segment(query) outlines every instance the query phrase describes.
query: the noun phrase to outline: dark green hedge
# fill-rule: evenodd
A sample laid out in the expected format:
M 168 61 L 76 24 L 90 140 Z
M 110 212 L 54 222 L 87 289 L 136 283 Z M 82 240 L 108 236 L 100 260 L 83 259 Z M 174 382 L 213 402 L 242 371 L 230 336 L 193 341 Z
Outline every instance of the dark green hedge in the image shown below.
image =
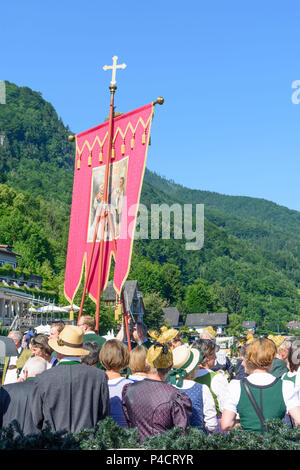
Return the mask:
M 300 428 L 290 428 L 281 421 L 277 420 L 271 420 L 266 424 L 267 432 L 263 437 L 238 428 L 227 434 L 215 434 L 206 436 L 199 430 L 195 428 L 189 428 L 186 434 L 180 428 L 174 428 L 161 435 L 149 438 L 142 444 L 138 443 L 138 429 L 128 429 L 120 428 L 110 417 L 98 423 L 98 430 L 84 430 L 76 434 L 64 432 L 51 432 L 49 427 L 38 434 L 24 436 L 20 430 L 17 422 L 13 422 L 8 428 L 0 429 L 0 450 L 88 450 L 131 449 L 162 450 L 280 450 L 300 450 Z

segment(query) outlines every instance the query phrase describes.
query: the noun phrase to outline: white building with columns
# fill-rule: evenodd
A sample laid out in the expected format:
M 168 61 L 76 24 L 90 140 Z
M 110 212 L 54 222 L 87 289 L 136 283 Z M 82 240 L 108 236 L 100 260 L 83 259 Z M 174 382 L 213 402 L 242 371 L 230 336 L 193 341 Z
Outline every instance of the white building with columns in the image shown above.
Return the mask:
M 24 316 L 29 313 L 29 307 L 32 302 L 32 295 L 26 294 L 22 292 L 9 289 L 4 288 L 6 287 L 0 287 L 0 321 L 3 326 L 9 326 L 13 320 L 16 315 L 20 316 Z

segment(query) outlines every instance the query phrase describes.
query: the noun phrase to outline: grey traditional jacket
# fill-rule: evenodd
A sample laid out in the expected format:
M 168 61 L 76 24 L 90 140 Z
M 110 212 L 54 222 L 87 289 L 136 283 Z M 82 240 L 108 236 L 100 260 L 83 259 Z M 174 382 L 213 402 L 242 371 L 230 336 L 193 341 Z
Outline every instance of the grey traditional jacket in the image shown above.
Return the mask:
M 44 372 L 36 377 L 36 385 L 32 401 L 32 414 L 35 425 L 40 429 L 45 428 L 48 421 L 53 431 L 66 430 L 70 432 L 77 432 L 84 429 L 91 429 L 95 427 L 98 421 L 103 419 L 110 414 L 109 403 L 109 393 L 106 375 L 102 370 L 84 364 L 76 363 L 60 363 L 59 365 Z
M 24 382 L 8 384 L 0 388 L 0 427 L 8 427 L 13 420 L 17 420 L 25 436 L 32 433 L 38 433 L 39 429 L 34 425 L 31 412 L 32 412 L 32 401 L 34 386 L 34 378 L 28 379 Z

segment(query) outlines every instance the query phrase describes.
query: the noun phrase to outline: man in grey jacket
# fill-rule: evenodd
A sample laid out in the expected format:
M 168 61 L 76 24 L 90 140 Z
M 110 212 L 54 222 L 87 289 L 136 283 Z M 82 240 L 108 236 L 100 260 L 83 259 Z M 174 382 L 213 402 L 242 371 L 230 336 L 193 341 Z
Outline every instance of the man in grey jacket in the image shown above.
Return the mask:
M 80 357 L 90 353 L 83 348 L 83 332 L 79 327 L 67 324 L 57 338 L 49 339 L 49 344 L 57 353 L 59 363 L 56 367 L 49 369 L 37 377 L 32 403 L 32 414 L 35 425 L 40 429 L 45 428 L 47 421 L 54 432 L 64 430 L 75 433 L 85 429 L 95 428 L 98 422 L 109 415 L 109 393 L 106 375 L 102 370 L 80 363 Z
M 40 432 L 33 423 L 32 414 L 32 398 L 33 394 L 35 377 L 47 370 L 47 361 L 41 357 L 37 356 L 28 359 L 24 367 L 25 380 L 22 382 L 11 383 L 0 388 L 0 427 L 8 427 L 15 419 L 19 424 L 21 429 L 25 435 Z

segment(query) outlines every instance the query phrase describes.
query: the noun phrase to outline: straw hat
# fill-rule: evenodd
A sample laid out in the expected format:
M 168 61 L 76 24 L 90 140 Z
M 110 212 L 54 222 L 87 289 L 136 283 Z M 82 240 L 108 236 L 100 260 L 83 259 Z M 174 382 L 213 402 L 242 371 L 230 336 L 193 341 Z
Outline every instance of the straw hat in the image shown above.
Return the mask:
M 178 330 L 172 328 L 168 329 L 166 326 L 162 326 L 159 331 L 153 330 L 148 331 L 149 336 L 155 341 L 155 344 L 151 346 L 148 350 L 147 357 L 147 361 L 150 366 L 159 369 L 166 369 L 172 366 L 173 362 L 173 355 L 168 343 L 177 336 Z
M 203 332 L 206 332 L 214 336 L 215 338 L 217 334 L 217 333 L 212 326 L 207 326 L 209 327 L 204 328 Z
M 147 361 L 150 366 L 157 369 L 166 369 L 172 366 L 173 362 L 173 358 L 172 351 L 167 345 L 160 345 L 162 346 L 152 345 L 148 350 L 147 357 Z
M 154 330 L 149 330 L 148 332 L 149 336 L 157 342 L 163 344 L 170 342 L 173 339 L 177 336 L 178 332 L 178 330 L 174 329 L 173 328 L 169 329 L 165 326 L 161 326 L 160 331 Z
M 57 338 L 53 338 L 48 340 L 49 346 L 57 352 L 64 355 L 69 356 L 84 356 L 89 354 L 88 350 L 82 348 L 83 344 L 83 333 L 80 327 L 72 325 L 66 325 Z
M 272 335 L 268 335 L 268 337 L 267 338 L 271 340 L 275 343 L 276 347 L 278 348 L 284 343 L 285 339 L 283 336 L 279 335 L 276 336 Z
M 253 334 L 252 333 L 248 333 L 250 334 L 247 334 L 246 339 L 246 344 L 251 344 L 255 339 Z
M 182 388 L 183 383 L 183 379 L 187 376 L 197 367 L 200 362 L 201 358 L 201 354 L 199 350 L 191 347 L 192 346 L 181 345 L 174 349 L 173 350 L 173 368 L 169 374 L 169 379 L 172 384 Z

